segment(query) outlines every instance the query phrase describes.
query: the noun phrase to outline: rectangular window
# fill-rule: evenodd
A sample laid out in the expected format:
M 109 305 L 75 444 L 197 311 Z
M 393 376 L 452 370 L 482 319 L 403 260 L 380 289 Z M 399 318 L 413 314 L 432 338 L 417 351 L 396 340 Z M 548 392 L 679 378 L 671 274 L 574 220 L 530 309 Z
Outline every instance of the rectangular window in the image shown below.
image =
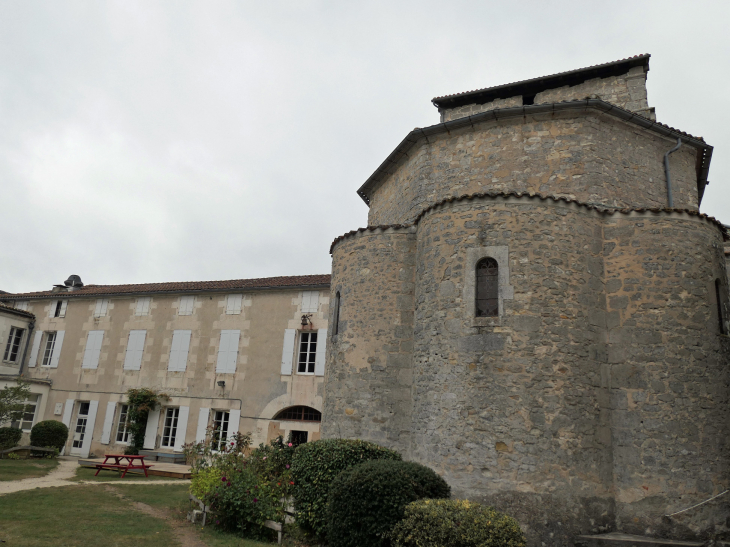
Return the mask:
M 226 314 L 240 314 L 242 307 L 242 294 L 233 294 L 226 297 Z
M 222 330 L 221 332 L 216 369 L 216 373 L 235 373 L 236 369 L 238 349 L 240 334 L 240 330 Z
M 123 365 L 124 370 L 140 370 L 142 361 L 146 336 L 146 330 L 131 330 L 129 336 L 125 357 L 124 366 Z
M 308 431 L 303 431 L 291 430 L 291 441 L 294 446 L 299 446 L 299 445 L 307 443 L 308 439 Z
M 167 408 L 166 412 L 164 425 L 161 446 L 173 448 L 175 444 L 175 440 L 177 433 L 177 429 L 179 414 L 179 408 Z
M 52 302 L 50 313 L 50 317 L 61 318 L 65 317 L 68 301 L 66 300 L 57 300 Z
M 117 443 L 125 444 L 129 444 L 128 415 L 128 405 L 122 404 L 118 422 L 116 438 Z
M 28 310 L 28 305 L 29 305 L 28 301 L 17 301 L 15 304 L 15 309 L 26 311 Z
M 214 417 L 212 440 L 212 445 L 214 450 L 220 451 L 224 449 L 226 441 L 228 437 L 229 423 L 229 412 L 225 411 L 216 411 Z
M 24 431 L 30 431 L 30 430 L 34 424 L 35 414 L 39 403 L 40 395 L 38 394 L 31 394 L 24 402 L 25 406 L 24 413 L 20 420 L 11 422 L 11 427 L 20 429 Z
M 106 316 L 108 304 L 109 300 L 105 298 L 97 299 L 94 313 L 94 317 L 97 318 Z
M 3 361 L 14 363 L 17 361 L 23 336 L 24 330 L 17 327 L 11 327 L 3 358 Z
M 300 344 L 299 348 L 298 367 L 297 372 L 300 374 L 314 374 L 315 368 L 317 337 L 317 332 L 300 332 Z
M 191 336 L 191 330 L 174 330 L 168 366 L 168 371 L 185 371 L 188 355 Z
M 82 368 L 91 369 L 96 369 L 98 367 L 103 339 L 104 331 L 89 331 L 87 338 L 86 346 L 82 364 Z
M 145 316 L 149 314 L 150 305 L 151 301 L 151 297 L 141 297 L 137 299 L 135 313 L 136 316 Z
M 181 296 L 179 302 L 178 315 L 192 315 L 194 306 L 195 296 Z
M 45 346 L 43 355 L 42 366 L 52 366 L 52 359 L 54 352 L 55 345 L 57 337 L 57 332 L 48 332 Z
M 319 301 L 319 291 L 304 291 L 302 294 L 302 298 L 301 313 L 315 313 L 318 311 Z
M 83 444 L 88 419 L 90 403 L 88 402 L 81 402 L 80 404 L 76 427 L 74 432 L 73 441 L 73 448 L 81 448 Z

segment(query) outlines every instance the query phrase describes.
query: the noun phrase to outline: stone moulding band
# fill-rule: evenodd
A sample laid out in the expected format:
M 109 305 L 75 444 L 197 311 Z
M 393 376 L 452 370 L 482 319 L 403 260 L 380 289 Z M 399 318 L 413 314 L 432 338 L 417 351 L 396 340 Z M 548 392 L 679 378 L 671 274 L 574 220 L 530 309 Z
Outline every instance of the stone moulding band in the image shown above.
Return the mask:
M 497 121 L 540 114 L 549 114 L 570 111 L 586 111 L 590 109 L 604 113 L 674 140 L 681 138 L 684 143 L 702 151 L 697 166 L 698 187 L 705 189 L 713 148 L 702 139 L 640 115 L 599 99 L 585 99 L 583 100 L 520 106 L 491 110 L 423 128 L 417 128 L 410 132 L 357 191 L 358 195 L 369 205 L 371 191 L 384 177 L 392 174 L 391 167 L 396 165 L 403 157 L 407 157 L 410 149 L 422 139 L 490 121 Z
M 648 208 L 644 207 L 634 208 L 625 207 L 621 208 L 613 208 L 581 202 L 567 197 L 525 192 L 485 192 L 446 198 L 422 210 L 416 217 L 412 223 L 404 224 L 380 225 L 369 226 L 348 232 L 338 237 L 332 242 L 329 252 L 331 256 L 334 248 L 339 242 L 361 233 L 390 230 L 400 230 L 411 229 L 417 226 L 422 217 L 437 208 L 450 203 L 480 199 L 507 199 L 512 198 L 525 199 L 535 199 L 573 205 L 607 215 L 620 214 L 644 213 L 661 214 L 669 214 L 678 213 L 700 218 L 716 225 L 720 231 L 725 241 L 730 240 L 730 234 L 725 226 L 714 217 L 690 209 L 670 208 Z

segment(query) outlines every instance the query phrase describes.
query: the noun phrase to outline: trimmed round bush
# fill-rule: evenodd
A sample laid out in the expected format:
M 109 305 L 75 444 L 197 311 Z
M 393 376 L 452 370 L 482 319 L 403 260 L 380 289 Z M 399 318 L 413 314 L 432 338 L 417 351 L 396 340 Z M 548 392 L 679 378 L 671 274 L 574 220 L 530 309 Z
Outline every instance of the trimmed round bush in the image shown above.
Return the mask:
M 331 483 L 341 471 L 370 460 L 401 460 L 400 454 L 371 442 L 361 440 L 339 439 L 326 439 L 300 445 L 294 452 L 291 465 L 292 477 L 294 483 L 293 492 L 297 512 L 296 517 L 297 524 L 307 532 L 312 533 L 320 539 L 325 539 L 327 530 L 326 521 L 327 502 Z
M 0 450 L 4 450 L 12 448 L 18 445 L 22 437 L 22 432 L 20 429 L 8 427 L 0 427 Z
M 518 522 L 513 518 L 498 512 L 492 508 L 464 500 L 439 500 L 427 499 L 414 502 L 406 506 L 404 518 L 395 525 L 390 535 L 393 547 L 524 547 L 526 543 Z
M 52 420 L 47 420 L 36 423 L 32 428 L 30 438 L 31 445 L 39 448 L 54 447 L 62 451 L 68 439 L 69 431 L 66 425 L 58 421 Z
M 403 518 L 406 505 L 421 498 L 449 498 L 451 489 L 446 482 L 432 470 L 424 466 L 413 462 L 393 461 L 370 461 L 343 471 L 333 482 L 330 489 L 328 512 L 328 540 L 333 547 L 377 547 L 390 545 L 389 533 L 393 526 Z

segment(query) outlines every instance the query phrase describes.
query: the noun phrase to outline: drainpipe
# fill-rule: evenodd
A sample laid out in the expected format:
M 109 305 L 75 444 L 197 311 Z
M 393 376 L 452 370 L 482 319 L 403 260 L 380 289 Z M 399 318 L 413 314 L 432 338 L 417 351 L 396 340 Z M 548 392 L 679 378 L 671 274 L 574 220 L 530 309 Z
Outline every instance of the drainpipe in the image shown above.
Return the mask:
M 22 377 L 25 361 L 32 334 L 36 323 L 32 320 L 29 324 L 28 336 L 25 345 L 21 359 L 20 364 L 19 372 L 18 377 Z
M 671 185 L 671 181 L 669 165 L 669 155 L 675 152 L 681 147 L 682 143 L 681 139 L 677 138 L 677 145 L 669 151 L 665 153 L 664 158 L 664 163 L 666 182 L 668 202 L 668 205 L 671 209 L 673 206 L 673 199 Z

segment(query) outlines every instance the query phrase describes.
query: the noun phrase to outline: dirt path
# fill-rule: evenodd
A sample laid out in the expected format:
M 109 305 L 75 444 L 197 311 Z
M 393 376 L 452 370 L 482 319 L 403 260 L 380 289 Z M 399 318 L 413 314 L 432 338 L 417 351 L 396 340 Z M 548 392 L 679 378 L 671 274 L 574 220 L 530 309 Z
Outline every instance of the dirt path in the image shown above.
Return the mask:
M 119 485 L 120 481 L 71 481 L 70 479 L 75 477 L 78 466 L 78 460 L 75 458 L 65 458 L 61 457 L 57 468 L 44 477 L 32 478 L 13 481 L 6 481 L 0 482 L 0 495 L 38 488 L 79 485 L 104 485 L 115 484 Z M 188 483 L 191 481 L 178 479 L 153 481 L 141 480 L 127 480 L 125 479 L 122 484 L 145 484 L 149 485 L 170 484 L 183 484 Z
M 141 502 L 135 502 L 126 497 L 117 490 L 110 486 L 105 486 L 106 490 L 123 500 L 132 501 L 133 508 L 141 512 L 151 516 L 165 521 L 171 528 L 175 539 L 180 543 L 181 547 L 208 547 L 198 537 L 196 533 L 190 524 L 175 517 L 172 511 L 165 509 L 156 508 Z M 159 483 L 164 481 L 155 481 Z

